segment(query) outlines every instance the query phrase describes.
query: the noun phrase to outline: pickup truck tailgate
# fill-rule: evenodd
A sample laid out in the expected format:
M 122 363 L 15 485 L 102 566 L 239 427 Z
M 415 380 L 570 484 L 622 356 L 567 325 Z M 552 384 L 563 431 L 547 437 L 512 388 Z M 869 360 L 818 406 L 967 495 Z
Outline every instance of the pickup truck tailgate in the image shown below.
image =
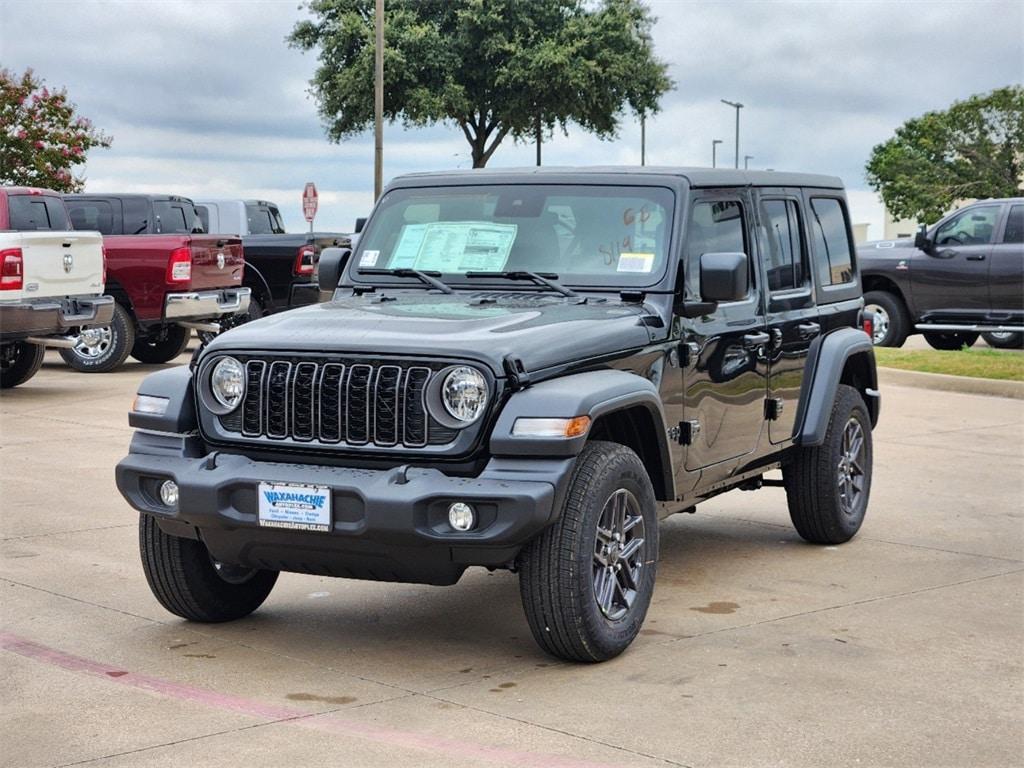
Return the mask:
M 199 235 L 190 237 L 190 245 L 192 256 L 191 286 L 193 290 L 234 287 L 241 285 L 244 266 L 242 242 L 240 238 L 214 235 Z
M 3 299 L 57 297 L 102 293 L 104 288 L 104 257 L 102 236 L 97 232 L 55 231 L 24 231 L 4 235 L 4 247 L 20 247 L 23 259 L 23 289 L 18 296 L 5 292 Z

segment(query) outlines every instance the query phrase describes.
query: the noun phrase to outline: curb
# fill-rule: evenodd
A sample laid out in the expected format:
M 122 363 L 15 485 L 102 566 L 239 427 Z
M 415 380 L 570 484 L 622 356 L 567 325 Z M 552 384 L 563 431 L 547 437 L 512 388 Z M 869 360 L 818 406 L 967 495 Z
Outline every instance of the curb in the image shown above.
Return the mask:
M 912 371 L 878 366 L 879 385 L 909 386 L 925 389 L 947 391 L 970 394 L 1003 397 L 1017 399 L 1024 399 L 1024 381 L 999 380 Z

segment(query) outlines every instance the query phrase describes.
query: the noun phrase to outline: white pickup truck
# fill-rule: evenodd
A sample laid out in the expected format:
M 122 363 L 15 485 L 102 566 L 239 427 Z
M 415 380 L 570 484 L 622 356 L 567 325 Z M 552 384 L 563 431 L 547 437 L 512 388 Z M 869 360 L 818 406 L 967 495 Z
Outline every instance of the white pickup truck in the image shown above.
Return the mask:
M 0 187 L 0 389 L 14 387 L 30 379 L 41 367 L 46 346 L 69 347 L 74 345 L 73 337 L 83 328 L 110 324 L 114 309 L 114 299 L 104 294 L 105 256 L 100 232 L 73 232 L 64 201 L 58 193 L 49 190 L 21 187 Z

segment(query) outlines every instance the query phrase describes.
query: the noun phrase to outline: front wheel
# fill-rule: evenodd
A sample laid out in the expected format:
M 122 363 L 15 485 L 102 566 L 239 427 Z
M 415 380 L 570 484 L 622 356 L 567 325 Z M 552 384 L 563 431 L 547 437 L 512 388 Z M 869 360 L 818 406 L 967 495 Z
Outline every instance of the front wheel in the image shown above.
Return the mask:
M 112 371 L 123 363 L 131 351 L 135 342 L 135 329 L 134 322 L 126 309 L 115 302 L 111 325 L 84 329 L 74 338 L 74 348 L 61 348 L 60 353 L 66 363 L 74 369 L 82 372 L 99 373 Z
M 140 552 L 144 571 L 152 593 L 164 608 L 178 616 L 195 622 L 216 623 L 240 619 L 254 612 L 269 595 L 278 577 L 278 572 L 254 569 L 220 563 L 213 559 L 204 544 L 197 540 L 170 536 L 161 530 L 152 515 L 141 514 L 139 525 Z
M 207 331 L 199 331 L 198 335 L 203 345 L 210 343 L 219 334 L 238 326 L 263 317 L 265 312 L 264 307 L 260 300 L 256 297 L 252 295 L 247 312 L 223 317 L 216 321 L 220 328 L 219 333 Z
M 1016 332 L 992 332 L 980 334 L 989 346 L 1001 349 L 1019 349 L 1024 348 L 1024 333 Z
M 923 332 L 924 339 L 933 349 L 945 351 L 956 351 L 960 350 L 964 347 L 970 347 L 976 342 L 979 337 L 979 333 L 961 332 L 933 332 Z
M 873 335 L 872 340 L 874 345 L 888 347 L 901 347 L 907 338 L 909 326 L 906 310 L 901 300 L 893 294 L 886 291 L 870 291 L 864 295 L 865 311 L 873 313 Z
M 11 388 L 26 382 L 38 372 L 43 362 L 45 351 L 43 346 L 20 341 L 3 344 L 0 350 L 0 388 Z
M 644 465 L 633 451 L 619 444 L 595 441 L 588 444 L 577 459 L 560 518 L 524 548 L 519 558 L 521 596 L 528 623 L 538 644 L 551 655 L 571 661 L 594 662 L 612 659 L 627 648 L 639 632 L 651 600 L 655 581 L 658 550 L 658 531 L 654 492 Z
M 867 409 L 859 392 L 851 386 L 839 385 L 822 445 L 797 448 L 794 458 L 782 471 L 791 520 L 800 536 L 810 543 L 833 545 L 846 542 L 858 532 L 864 520 L 869 497 L 872 471 L 872 428 Z

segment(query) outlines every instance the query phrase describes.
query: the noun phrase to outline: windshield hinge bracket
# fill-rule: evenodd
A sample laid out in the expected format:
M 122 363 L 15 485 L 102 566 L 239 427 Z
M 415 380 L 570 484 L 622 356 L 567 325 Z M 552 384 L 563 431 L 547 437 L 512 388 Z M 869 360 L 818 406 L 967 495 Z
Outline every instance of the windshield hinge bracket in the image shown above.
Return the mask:
M 511 387 L 513 391 L 518 391 L 526 388 L 530 386 L 530 375 L 521 359 L 512 355 L 507 355 L 503 360 L 503 367 Z

